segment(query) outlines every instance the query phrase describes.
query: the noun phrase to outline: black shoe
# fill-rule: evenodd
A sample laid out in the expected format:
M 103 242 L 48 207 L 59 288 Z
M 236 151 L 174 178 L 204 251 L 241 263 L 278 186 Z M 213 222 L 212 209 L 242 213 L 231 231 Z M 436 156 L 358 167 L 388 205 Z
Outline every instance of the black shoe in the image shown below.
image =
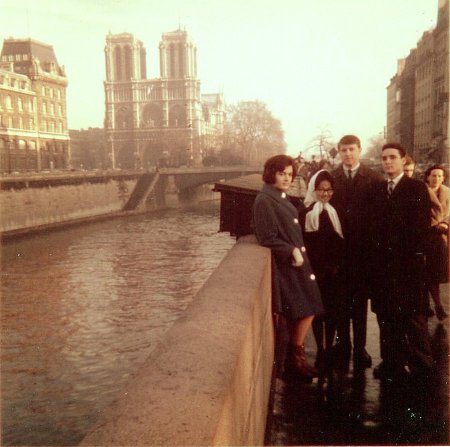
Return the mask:
M 445 311 L 442 305 L 439 305 L 435 306 L 436 315 L 439 321 L 441 321 L 447 318 L 448 316 L 448 315 Z
M 405 368 L 404 366 L 400 365 L 386 365 L 385 362 L 381 362 L 378 366 L 374 368 L 373 373 L 374 378 L 384 381 L 402 381 L 407 380 L 410 376 L 409 372 Z
M 365 349 L 361 349 L 363 350 L 354 351 L 353 354 L 353 360 L 354 366 L 360 369 L 369 368 L 372 366 L 372 361 L 371 357 Z

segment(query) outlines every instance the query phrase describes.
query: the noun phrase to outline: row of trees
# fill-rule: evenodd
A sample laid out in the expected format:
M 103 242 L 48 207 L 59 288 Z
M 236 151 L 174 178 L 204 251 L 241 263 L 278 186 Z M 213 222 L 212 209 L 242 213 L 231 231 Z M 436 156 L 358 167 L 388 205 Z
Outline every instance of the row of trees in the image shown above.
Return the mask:
M 203 163 L 207 165 L 217 164 L 226 165 L 240 164 L 255 165 L 261 164 L 270 156 L 287 151 L 284 134 L 280 121 L 274 117 L 268 109 L 266 104 L 260 101 L 242 101 L 234 105 L 230 106 L 227 111 L 227 117 L 223 134 L 218 137 L 216 150 L 205 157 Z
M 217 156 L 223 164 L 235 164 L 239 163 L 250 164 L 260 164 L 272 155 L 285 152 L 286 148 L 281 122 L 274 117 L 263 102 L 257 101 L 240 102 L 229 108 L 225 130 Z M 327 125 L 323 126 L 299 155 L 306 159 L 317 160 L 326 159 L 333 164 L 337 156 L 337 142 L 333 137 Z M 367 159 L 378 159 L 382 146 L 385 142 L 384 135 L 380 133 L 371 137 L 363 151 L 363 157 Z

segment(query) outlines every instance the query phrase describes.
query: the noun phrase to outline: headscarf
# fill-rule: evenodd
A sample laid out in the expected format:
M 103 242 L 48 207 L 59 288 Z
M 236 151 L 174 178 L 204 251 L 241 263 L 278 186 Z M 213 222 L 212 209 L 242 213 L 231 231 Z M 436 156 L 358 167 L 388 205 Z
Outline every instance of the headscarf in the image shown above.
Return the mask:
M 323 169 L 315 173 L 311 178 L 308 185 L 308 189 L 304 201 L 306 207 L 314 203 L 313 208 L 306 214 L 305 225 L 305 231 L 308 232 L 318 231 L 319 227 L 319 217 L 323 209 L 327 211 L 334 229 L 342 239 L 343 235 L 341 224 L 335 208 L 328 202 L 324 203 L 318 200 L 315 190 L 315 181 L 320 173 L 327 170 Z

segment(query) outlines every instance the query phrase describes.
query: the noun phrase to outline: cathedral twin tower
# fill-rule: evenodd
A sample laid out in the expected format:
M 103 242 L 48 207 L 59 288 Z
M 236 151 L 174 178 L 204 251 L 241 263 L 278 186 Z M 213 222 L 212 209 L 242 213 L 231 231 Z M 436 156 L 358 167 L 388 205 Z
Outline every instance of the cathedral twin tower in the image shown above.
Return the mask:
M 173 32 L 163 33 L 159 47 L 160 65 L 160 77 L 155 79 L 147 79 L 146 71 L 146 52 L 142 42 L 129 33 L 107 34 L 105 50 L 106 65 L 105 98 L 105 126 L 112 165 L 116 168 L 146 168 L 154 166 L 165 166 L 198 165 L 204 156 L 214 151 L 218 135 L 223 131 L 224 109 L 223 95 L 220 93 L 200 95 L 200 82 L 197 78 L 196 47 L 190 40 L 186 31 L 180 29 Z

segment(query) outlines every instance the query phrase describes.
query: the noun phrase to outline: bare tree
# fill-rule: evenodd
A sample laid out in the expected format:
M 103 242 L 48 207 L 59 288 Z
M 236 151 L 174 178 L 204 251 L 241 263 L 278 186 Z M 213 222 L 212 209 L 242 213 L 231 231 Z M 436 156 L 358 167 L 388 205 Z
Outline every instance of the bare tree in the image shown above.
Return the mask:
M 369 139 L 367 147 L 363 150 L 363 154 L 364 158 L 372 160 L 373 159 L 378 160 L 380 156 L 382 147 L 386 141 L 382 132 L 380 132 Z
M 319 156 L 320 159 L 330 159 L 330 151 L 335 147 L 335 143 L 331 132 L 327 124 L 319 129 L 319 134 L 314 137 L 308 144 L 304 152 L 312 154 L 315 156 Z
M 223 137 L 223 143 L 222 150 L 226 150 L 243 159 L 246 164 L 261 164 L 264 160 L 273 155 L 286 152 L 286 144 L 284 138 L 284 132 L 278 119 L 274 118 L 272 114 L 268 109 L 266 104 L 260 101 L 242 101 L 237 104 L 230 106 L 227 115 L 227 120 Z

